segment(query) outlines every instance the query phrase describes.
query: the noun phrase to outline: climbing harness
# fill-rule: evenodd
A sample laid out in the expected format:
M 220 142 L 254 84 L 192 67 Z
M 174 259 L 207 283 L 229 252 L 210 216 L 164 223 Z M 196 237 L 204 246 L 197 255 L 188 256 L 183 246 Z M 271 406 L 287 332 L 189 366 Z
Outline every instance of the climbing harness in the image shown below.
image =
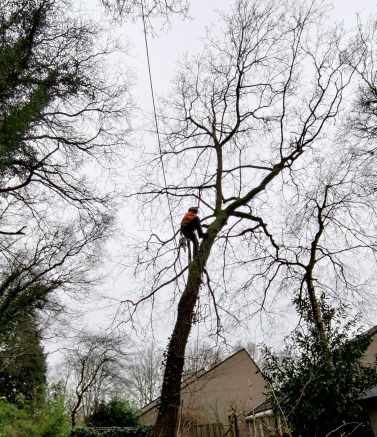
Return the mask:
M 181 237 L 179 239 L 179 248 L 182 248 L 186 253 L 187 245 L 187 240 L 182 234 Z
M 198 201 L 198 206 L 191 206 L 184 216 L 183 221 L 182 219 L 181 225 L 186 224 L 192 220 L 196 215 L 198 209 L 199 211 L 201 200 L 201 195 L 203 187 L 204 186 L 200 186 L 199 188 Z M 191 256 L 190 245 L 187 238 L 182 234 L 182 231 L 180 234 L 181 236 L 179 240 L 178 250 L 179 252 L 182 247 L 185 253 L 187 247 L 189 251 L 188 256 L 188 263 L 190 264 L 192 260 Z M 190 210 L 196 210 L 196 212 L 195 213 Z

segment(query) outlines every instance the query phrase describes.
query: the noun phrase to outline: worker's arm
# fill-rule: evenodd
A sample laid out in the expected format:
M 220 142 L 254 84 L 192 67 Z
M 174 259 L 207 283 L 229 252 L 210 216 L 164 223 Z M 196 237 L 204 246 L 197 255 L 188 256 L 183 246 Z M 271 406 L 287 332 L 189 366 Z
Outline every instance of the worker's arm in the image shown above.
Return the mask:
M 205 238 L 209 235 L 207 233 L 203 232 L 203 230 L 200 222 L 200 218 L 197 216 L 192 220 L 194 226 L 197 231 L 199 237 L 201 238 Z

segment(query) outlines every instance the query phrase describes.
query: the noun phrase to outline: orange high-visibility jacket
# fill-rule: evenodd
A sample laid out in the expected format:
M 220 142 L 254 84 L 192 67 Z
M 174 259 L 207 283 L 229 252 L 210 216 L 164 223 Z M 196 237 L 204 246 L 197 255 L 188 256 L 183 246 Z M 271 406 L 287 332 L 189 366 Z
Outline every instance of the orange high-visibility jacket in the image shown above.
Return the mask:
M 190 211 L 188 211 L 184 216 L 181 222 L 181 228 L 186 225 L 193 220 L 196 216 L 196 214 Z

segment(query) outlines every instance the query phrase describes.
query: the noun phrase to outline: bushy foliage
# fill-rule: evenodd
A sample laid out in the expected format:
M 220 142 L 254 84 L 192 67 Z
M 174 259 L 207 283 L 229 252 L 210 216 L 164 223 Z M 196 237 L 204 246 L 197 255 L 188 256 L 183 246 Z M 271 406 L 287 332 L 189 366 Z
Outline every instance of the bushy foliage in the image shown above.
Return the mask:
M 59 391 L 55 391 L 51 397 L 45 400 L 42 405 L 35 405 L 35 403 L 25 402 L 22 404 L 19 400 L 20 405 L 12 404 L 4 400 L 0 400 L 0 437 L 17 437 L 21 436 L 36 437 L 68 437 L 70 434 L 70 425 L 69 418 L 66 414 L 64 408 L 64 400 Z
M 152 431 L 152 427 L 148 426 L 135 426 L 137 427 L 129 428 L 115 428 L 111 430 L 106 431 L 101 435 L 104 437 L 148 437 L 150 436 Z
M 75 437 L 98 437 L 99 435 L 99 431 L 98 433 L 95 429 L 84 427 L 78 427 L 73 429 L 72 436 Z
M 306 330 L 297 329 L 294 333 L 291 342 L 282 355 L 275 354 L 270 350 L 265 350 L 265 362 L 263 371 L 270 385 L 270 395 L 276 410 L 284 413 L 284 418 L 293 434 L 297 433 L 303 437 L 325 436 L 332 431 L 331 436 L 348 434 L 368 421 L 367 415 L 357 400 L 364 391 L 377 384 L 377 372 L 375 367 L 363 364 L 361 360 L 371 342 L 371 337 L 367 335 L 354 334 L 350 340 L 349 336 L 355 326 L 355 321 L 347 322 L 343 325 L 345 314 L 343 310 L 336 311 L 328 306 L 323 299 L 322 306 L 328 343 L 332 361 L 331 366 L 323 351 L 323 347 L 308 313 L 306 313 Z
M 129 427 L 138 425 L 137 416 L 137 409 L 132 406 L 129 401 L 115 398 L 110 400 L 109 402 L 103 401 L 96 405 L 92 414 L 87 418 L 86 423 L 88 426 L 99 427 Z
M 152 427 L 150 426 L 139 425 L 134 427 L 115 427 L 112 429 L 107 430 L 103 432 L 99 432 L 94 429 L 90 428 L 76 428 L 74 432 L 74 437 L 149 437 L 152 431 Z

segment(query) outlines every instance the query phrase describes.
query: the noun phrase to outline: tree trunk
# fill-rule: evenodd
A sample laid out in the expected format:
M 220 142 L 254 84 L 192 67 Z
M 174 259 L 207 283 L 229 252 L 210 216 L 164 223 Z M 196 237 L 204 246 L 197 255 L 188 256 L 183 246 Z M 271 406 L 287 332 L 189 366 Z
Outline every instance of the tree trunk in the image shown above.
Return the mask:
M 208 228 L 209 238 L 203 241 L 200 246 L 198 254 L 190 264 L 187 284 L 178 304 L 178 311 L 176 323 L 170 340 L 166 354 L 166 360 L 164 377 L 161 395 L 158 405 L 158 417 L 151 437 L 175 437 L 178 423 L 178 417 L 181 401 L 180 391 L 184 362 L 185 350 L 192 325 L 192 317 L 199 293 L 203 275 L 212 246 L 219 229 L 225 224 L 226 220 L 223 219 L 219 228 L 215 229 L 218 219 Z
M 329 347 L 328 339 L 326 333 L 325 326 L 323 321 L 321 309 L 316 296 L 313 280 L 312 274 L 312 270 L 309 269 L 306 274 L 306 280 L 308 291 L 309 299 L 312 309 L 314 322 L 319 336 L 324 356 L 330 368 L 333 368 L 333 362 Z
M 78 395 L 78 399 L 76 403 L 71 412 L 71 426 L 72 430 L 75 428 L 76 424 L 76 415 L 79 408 L 81 404 L 82 397 Z

